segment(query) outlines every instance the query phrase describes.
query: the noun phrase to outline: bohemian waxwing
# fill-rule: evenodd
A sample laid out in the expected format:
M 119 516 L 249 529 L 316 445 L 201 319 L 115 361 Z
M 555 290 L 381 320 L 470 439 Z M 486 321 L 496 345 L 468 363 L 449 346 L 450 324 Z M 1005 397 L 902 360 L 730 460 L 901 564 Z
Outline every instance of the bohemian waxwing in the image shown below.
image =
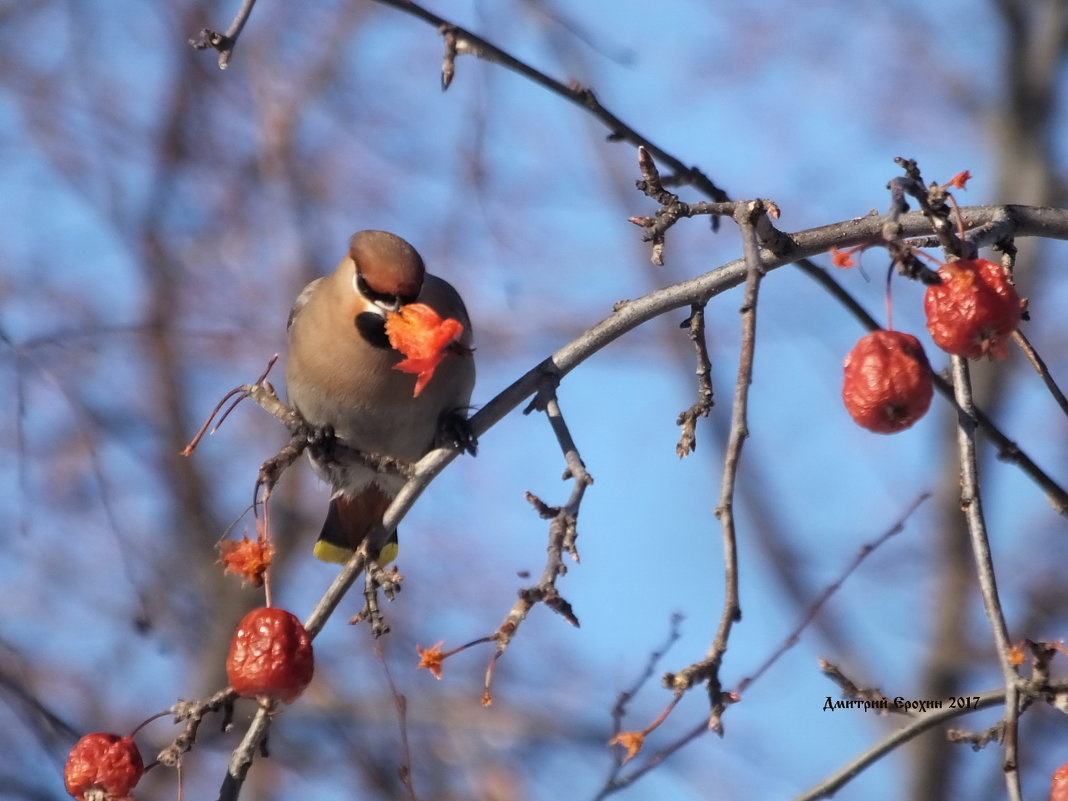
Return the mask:
M 408 242 L 388 232 L 369 230 L 352 235 L 348 252 L 333 273 L 308 283 L 296 299 L 288 322 L 289 348 L 286 376 L 289 401 L 310 425 L 357 451 L 414 463 L 436 445 L 448 442 L 474 452 L 474 441 L 465 425 L 475 377 L 470 321 L 461 297 L 449 283 L 426 272 L 422 258 Z M 314 552 L 323 561 L 344 562 L 380 523 L 387 507 L 405 481 L 397 473 L 377 472 L 362 463 L 311 456 L 314 469 L 333 489 L 327 517 Z M 414 375 L 392 369 L 404 356 L 391 347 L 385 331 L 386 315 L 413 301 L 428 305 L 443 318 L 452 318 L 463 324 L 462 336 L 448 350 L 424 389 L 413 398 Z M 396 536 L 381 544 L 380 563 L 388 562 L 396 553 Z

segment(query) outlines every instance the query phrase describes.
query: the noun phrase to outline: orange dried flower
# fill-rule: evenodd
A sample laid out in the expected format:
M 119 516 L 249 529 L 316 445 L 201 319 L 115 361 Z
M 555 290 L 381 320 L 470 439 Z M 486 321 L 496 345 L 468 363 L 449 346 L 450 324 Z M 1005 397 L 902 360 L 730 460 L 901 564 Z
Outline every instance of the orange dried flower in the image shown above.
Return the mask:
M 310 637 L 299 619 L 286 610 L 268 607 L 251 610 L 240 622 L 232 638 L 226 665 L 228 679 L 235 692 L 244 697 L 267 696 L 288 704 L 297 698 L 309 684 L 314 672 L 314 656 Z
M 645 733 L 640 731 L 633 731 L 629 732 L 622 732 L 613 737 L 609 742 L 609 745 L 620 745 L 624 747 L 627 752 L 624 757 L 624 762 L 628 761 L 638 754 L 644 742 L 645 737 Z
M 1025 656 L 1022 644 L 1014 644 L 1010 647 L 1009 656 L 1009 661 L 1011 665 L 1016 666 L 1023 664 L 1025 660 Z
M 969 170 L 965 170 L 954 175 L 950 180 L 947 185 L 959 189 L 966 189 L 966 184 L 972 177 Z
M 442 649 L 443 641 L 440 641 L 430 648 L 425 649 L 421 646 L 415 645 L 420 656 L 420 660 L 417 668 L 423 668 L 428 669 L 439 681 L 442 677 L 442 668 L 445 655 Z
M 69 794 L 80 801 L 91 791 L 102 791 L 107 801 L 118 801 L 129 798 L 131 790 L 136 786 L 144 772 L 143 760 L 136 745 L 131 737 L 122 737 L 116 734 L 98 732 L 85 735 L 72 748 L 64 768 L 65 785 Z
M 243 582 L 247 582 L 256 587 L 263 587 L 264 577 L 275 551 L 272 545 L 245 537 L 241 540 L 223 540 L 217 546 L 220 553 L 220 562 L 224 567 L 224 574 L 233 574 L 241 576 Z
M 463 324 L 452 318 L 441 318 L 433 308 L 421 303 L 413 303 L 401 307 L 398 312 L 389 315 L 385 326 L 390 345 L 407 357 L 393 367 L 397 370 L 418 375 L 412 397 L 417 397 L 433 375 L 436 368 L 445 356 L 448 347 L 459 339 L 463 331 Z
M 973 359 L 988 356 L 994 360 L 1007 356 L 1007 341 L 1018 326 L 1026 303 L 1019 298 L 1008 271 L 1000 264 L 983 259 L 949 261 L 938 270 L 941 284 L 929 286 L 925 294 L 925 308 L 928 329 L 936 344 L 947 353 Z
M 836 248 L 832 248 L 830 252 L 833 266 L 841 268 L 848 268 L 854 266 L 856 262 L 852 259 L 853 249 L 842 251 Z
M 847 410 L 858 425 L 877 433 L 892 433 L 909 428 L 927 411 L 933 394 L 933 385 L 928 361 L 918 340 L 909 334 L 897 331 L 880 330 L 872 332 L 861 338 L 845 359 L 842 397 Z

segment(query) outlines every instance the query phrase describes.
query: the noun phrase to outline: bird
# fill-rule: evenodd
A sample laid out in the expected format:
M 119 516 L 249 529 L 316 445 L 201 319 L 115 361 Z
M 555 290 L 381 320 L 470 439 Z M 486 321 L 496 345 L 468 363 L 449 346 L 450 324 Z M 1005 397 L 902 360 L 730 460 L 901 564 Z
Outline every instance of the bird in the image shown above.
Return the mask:
M 289 315 L 286 381 L 288 403 L 301 415 L 321 447 L 307 449 L 314 469 L 333 491 L 324 524 L 313 552 L 322 561 L 344 563 L 368 536 L 382 537 L 382 516 L 406 479 L 397 473 L 377 471 L 365 462 L 334 455 L 329 443 L 337 442 L 362 453 L 413 463 L 439 444 L 448 444 L 475 453 L 477 445 L 467 420 L 475 378 L 470 317 L 460 295 L 449 282 L 427 272 L 419 252 L 403 238 L 385 231 L 364 229 L 351 236 L 348 250 L 333 273 L 311 281 L 299 294 Z M 392 315 L 411 303 L 425 304 L 441 317 L 458 321 L 463 327 L 458 339 L 446 348 L 429 381 L 413 393 L 416 376 L 395 369 L 405 356 L 391 346 L 385 325 Z M 397 556 L 396 532 L 371 553 L 382 566 Z

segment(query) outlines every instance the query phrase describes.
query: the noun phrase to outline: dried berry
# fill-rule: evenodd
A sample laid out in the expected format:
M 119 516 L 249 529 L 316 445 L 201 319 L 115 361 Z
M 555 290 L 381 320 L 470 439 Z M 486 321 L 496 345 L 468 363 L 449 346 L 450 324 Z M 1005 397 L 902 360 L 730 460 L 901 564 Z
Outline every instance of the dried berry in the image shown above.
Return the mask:
M 314 671 L 313 650 L 309 636 L 300 621 L 288 611 L 276 608 L 267 607 L 251 610 L 240 622 L 232 638 L 226 665 L 228 680 L 238 694 L 247 697 L 266 696 L 289 704 L 300 695 L 310 682 Z
M 1051 784 L 1050 801 L 1068 801 L 1068 762 L 1059 767 L 1053 774 Z
M 1025 304 L 1018 296 L 1007 270 L 1000 264 L 982 259 L 971 259 L 948 262 L 939 269 L 941 284 L 929 286 L 925 295 L 927 326 L 936 344 L 947 353 L 973 359 L 987 356 L 1000 359 L 1007 355 L 1006 342 L 1018 326 Z
M 65 785 L 69 794 L 80 801 L 84 801 L 88 792 L 102 793 L 108 801 L 118 801 L 129 797 L 131 791 L 144 773 L 144 766 L 140 753 L 131 737 L 122 737 L 116 734 L 98 732 L 85 735 L 75 744 L 68 757 L 64 770 Z
M 880 330 L 868 334 L 860 339 L 845 359 L 842 395 L 845 406 L 858 425 L 877 433 L 893 433 L 910 427 L 927 412 L 933 393 L 932 380 L 928 361 L 918 340 L 909 334 L 896 331 Z
M 406 358 L 393 366 L 396 370 L 416 374 L 417 379 L 413 393 L 413 397 L 419 394 L 432 377 L 436 368 L 445 356 L 448 349 L 455 346 L 463 332 L 463 324 L 452 318 L 441 318 L 433 308 L 421 303 L 412 303 L 401 307 L 398 312 L 390 314 L 385 325 L 387 336 L 392 347 L 402 353 Z

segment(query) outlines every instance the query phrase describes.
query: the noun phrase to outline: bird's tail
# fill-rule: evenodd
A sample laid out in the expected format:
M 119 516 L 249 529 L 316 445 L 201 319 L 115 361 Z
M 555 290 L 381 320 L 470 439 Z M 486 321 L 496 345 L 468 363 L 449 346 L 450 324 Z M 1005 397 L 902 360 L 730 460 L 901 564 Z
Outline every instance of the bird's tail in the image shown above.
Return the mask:
M 372 483 L 352 497 L 338 493 L 331 500 L 326 519 L 314 549 L 314 555 L 322 561 L 342 564 L 346 563 L 367 537 L 380 530 L 383 516 L 393 498 Z M 399 548 L 397 532 L 393 531 L 389 537 L 381 546 L 376 560 L 381 567 L 396 559 Z

